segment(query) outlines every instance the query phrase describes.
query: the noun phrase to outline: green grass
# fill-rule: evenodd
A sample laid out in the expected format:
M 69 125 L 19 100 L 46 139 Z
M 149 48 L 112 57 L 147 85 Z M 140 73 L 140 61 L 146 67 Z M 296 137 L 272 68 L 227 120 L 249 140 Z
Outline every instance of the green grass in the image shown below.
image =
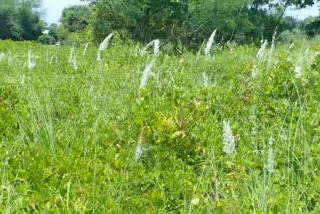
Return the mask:
M 1 179 L 0 206 L 1 213 L 244 213 L 320 213 L 320 143 L 320 58 L 315 53 L 320 51 L 320 46 L 312 45 L 306 54 L 306 44 L 298 45 L 292 50 L 288 50 L 288 45 L 279 46 L 272 55 L 266 55 L 264 62 L 257 62 L 256 55 L 258 48 L 242 46 L 224 50 L 216 49 L 216 61 L 207 61 L 202 55 L 196 63 L 196 55 L 189 53 L 180 56 L 160 54 L 153 69 L 156 76 L 149 79 L 147 87 L 139 91 L 140 79 L 147 61 L 151 61 L 152 55 L 143 56 L 137 55 L 135 47 L 115 44 L 102 54 L 103 63 L 97 64 L 97 48 L 90 47 L 86 56 L 82 56 L 83 47 L 76 48 L 78 70 L 68 63 L 71 48 L 43 46 L 29 42 L 19 43 L 0 40 L 0 52 L 11 53 L 11 65 L 7 63 L 7 56 L 0 64 L 0 157 Z M 222 151 L 223 120 L 229 121 L 236 140 L 235 154 L 227 155 Z M 27 60 L 30 47 L 38 64 L 31 71 L 24 64 Z M 140 134 L 142 139 L 143 155 L 139 161 L 135 163 L 135 152 Z M 268 155 L 270 148 L 274 154 L 274 172 L 268 170 Z M 303 68 L 303 75 L 299 79 L 294 77 L 297 61 Z M 204 88 L 203 71 L 209 76 L 209 86 Z M 51 55 L 58 56 L 58 61 L 50 64 Z M 252 68 L 257 70 L 256 78 L 252 78 Z M 272 136 L 274 145 L 268 146 Z

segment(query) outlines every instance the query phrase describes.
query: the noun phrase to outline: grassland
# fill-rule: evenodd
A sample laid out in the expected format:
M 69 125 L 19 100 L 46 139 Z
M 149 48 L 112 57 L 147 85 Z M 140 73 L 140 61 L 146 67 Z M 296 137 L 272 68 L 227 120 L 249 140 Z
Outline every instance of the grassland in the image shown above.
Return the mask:
M 134 45 L 114 45 L 102 53 L 102 63 L 97 63 L 97 48 L 89 47 L 87 54 L 83 56 L 83 46 L 74 48 L 78 69 L 68 62 L 71 47 L 42 46 L 27 42 L 19 43 L 0 40 L 0 51 L 6 54 L 0 63 L 0 160 L 1 178 L 0 213 L 252 213 L 320 213 L 320 207 L 320 64 L 319 45 L 303 42 L 289 49 L 289 45 L 279 45 L 272 53 L 270 47 L 259 61 L 256 56 L 258 48 L 251 46 L 238 46 L 222 50 L 217 45 L 214 49 L 215 60 L 209 60 L 202 56 L 198 58 L 192 52 L 181 55 L 169 55 L 162 53 L 157 57 L 146 87 L 139 89 L 141 78 L 146 65 L 153 57 L 152 52 L 142 57 Z M 230 155 L 223 151 L 224 120 L 229 122 L 235 142 L 235 151 Z M 36 66 L 28 69 L 28 52 L 31 48 Z M 204 82 L 204 72 L 208 80 L 207 88 Z

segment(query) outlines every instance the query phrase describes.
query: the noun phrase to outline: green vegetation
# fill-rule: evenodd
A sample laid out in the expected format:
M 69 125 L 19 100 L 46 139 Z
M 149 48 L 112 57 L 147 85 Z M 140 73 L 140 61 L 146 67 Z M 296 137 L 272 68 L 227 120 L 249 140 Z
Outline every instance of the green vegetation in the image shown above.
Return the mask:
M 123 44 L 132 41 L 146 44 L 155 39 L 160 39 L 170 52 L 180 53 L 186 51 L 197 51 L 212 32 L 213 29 L 218 28 L 216 39 L 221 44 L 233 42 L 240 44 L 250 44 L 254 42 L 257 46 L 262 39 L 271 40 L 276 28 L 278 35 L 283 34 L 280 38 L 284 42 L 291 42 L 295 39 L 314 38 L 320 40 L 319 32 L 320 32 L 319 17 L 310 17 L 305 20 L 297 20 L 291 17 L 286 17 L 285 12 L 290 6 L 297 9 L 316 5 L 320 0 L 309 0 L 305 1 L 297 0 L 200 0 L 110 0 L 86 0 L 89 4 L 85 6 L 72 6 L 63 10 L 59 25 L 55 23 L 49 25 L 41 20 L 40 7 L 42 0 L 0 0 L 0 40 L 11 39 L 15 41 L 32 40 L 45 44 L 79 45 L 87 42 L 91 42 L 97 45 L 108 35 L 113 32 L 117 33 Z
M 129 38 L 145 44 L 155 39 L 160 39 L 170 44 L 176 49 L 180 51 L 194 49 L 198 49 L 201 45 L 204 39 L 208 38 L 214 28 L 218 28 L 217 37 L 217 41 L 224 43 L 230 41 L 234 41 L 239 44 L 258 43 L 263 38 L 271 40 L 274 31 L 277 27 L 279 33 L 286 31 L 292 31 L 294 27 L 299 29 L 304 32 L 310 32 L 309 36 L 314 36 L 313 31 L 319 32 L 319 26 L 317 22 L 311 25 L 307 29 L 298 27 L 299 21 L 285 16 L 285 11 L 290 6 L 301 8 L 312 5 L 320 1 L 310 0 L 306 1 L 296 0 L 203 0 L 145 0 L 141 1 L 131 0 L 119 0 L 115 1 L 107 0 L 89 0 L 92 4 L 93 16 L 90 26 L 92 34 L 93 40 L 100 42 L 105 36 L 113 31 L 117 31 L 123 41 L 127 41 Z
M 45 22 L 41 21 L 38 13 L 33 10 L 39 6 L 39 1 L 35 0 L 26 1 L 14 0 L 0 0 L 0 39 L 26 40 L 37 40 L 40 35 L 45 27 Z
M 39 39 L 41 43 L 46 44 L 56 44 L 58 41 L 62 44 L 73 44 L 75 43 L 80 44 L 85 41 L 90 41 L 91 39 L 90 33 L 88 31 L 88 26 L 92 16 L 92 12 L 89 6 L 73 6 L 72 7 L 64 9 L 60 20 L 62 25 L 51 24 L 48 29 L 49 30 L 48 35 L 44 35 Z
M 235 46 L 231 44 L 226 48 L 216 44 L 211 52 L 214 58 L 188 53 L 181 55 L 167 55 L 162 52 L 156 57 L 151 53 L 141 56 L 139 45 L 121 45 L 116 38 L 110 48 L 101 53 L 102 62 L 97 62 L 97 49 L 91 45 L 83 57 L 84 44 L 74 49 L 74 55 L 70 58 L 71 47 L 43 46 L 29 42 L 0 41 L 0 51 L 6 54 L 1 56 L 0 69 L 0 154 L 1 180 L 0 205 L 1 213 L 318 213 L 320 209 L 319 139 L 320 133 L 320 73 L 320 47 L 307 41 L 296 43 L 290 50 L 287 44 L 267 49 L 256 58 L 258 49 L 252 46 Z M 146 65 L 155 57 L 155 64 L 145 87 L 138 88 Z M 227 143 L 235 139 L 235 150 L 226 155 L 223 142 Z M 35 64 L 28 69 L 28 49 L 31 62 Z M 228 129 L 229 122 L 232 132 Z

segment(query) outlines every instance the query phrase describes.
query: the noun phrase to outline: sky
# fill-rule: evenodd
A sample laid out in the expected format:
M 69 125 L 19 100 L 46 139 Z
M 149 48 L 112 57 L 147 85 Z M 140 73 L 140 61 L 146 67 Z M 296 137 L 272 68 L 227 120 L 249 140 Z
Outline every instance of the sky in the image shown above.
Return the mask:
M 49 24 L 54 23 L 58 23 L 59 20 L 63 9 L 70 6 L 80 4 L 85 4 L 84 2 L 80 2 L 80 0 L 43 0 L 43 2 L 41 10 L 43 13 L 43 19 Z M 317 6 L 305 8 L 305 9 L 298 10 L 288 9 L 286 12 L 286 14 L 294 17 L 300 19 L 304 19 L 308 17 L 309 16 L 315 16 L 319 15 L 319 5 L 317 5 Z
M 70 6 L 82 4 L 87 4 L 78 0 L 42 0 L 41 12 L 43 13 L 43 19 L 49 24 L 54 23 L 58 23 L 63 9 Z
M 310 16 L 318 16 L 319 14 L 320 5 L 318 4 L 312 7 L 308 7 L 303 9 L 295 10 L 292 8 L 287 9 L 286 14 L 286 15 L 291 16 L 298 19 L 302 20 Z

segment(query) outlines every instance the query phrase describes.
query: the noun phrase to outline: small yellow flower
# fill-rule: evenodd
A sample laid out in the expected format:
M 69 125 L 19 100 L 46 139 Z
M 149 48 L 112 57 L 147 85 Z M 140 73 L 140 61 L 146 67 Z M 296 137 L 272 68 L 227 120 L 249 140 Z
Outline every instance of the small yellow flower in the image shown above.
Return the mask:
M 219 201 L 217 203 L 217 207 L 222 207 L 223 205 L 223 203 Z

